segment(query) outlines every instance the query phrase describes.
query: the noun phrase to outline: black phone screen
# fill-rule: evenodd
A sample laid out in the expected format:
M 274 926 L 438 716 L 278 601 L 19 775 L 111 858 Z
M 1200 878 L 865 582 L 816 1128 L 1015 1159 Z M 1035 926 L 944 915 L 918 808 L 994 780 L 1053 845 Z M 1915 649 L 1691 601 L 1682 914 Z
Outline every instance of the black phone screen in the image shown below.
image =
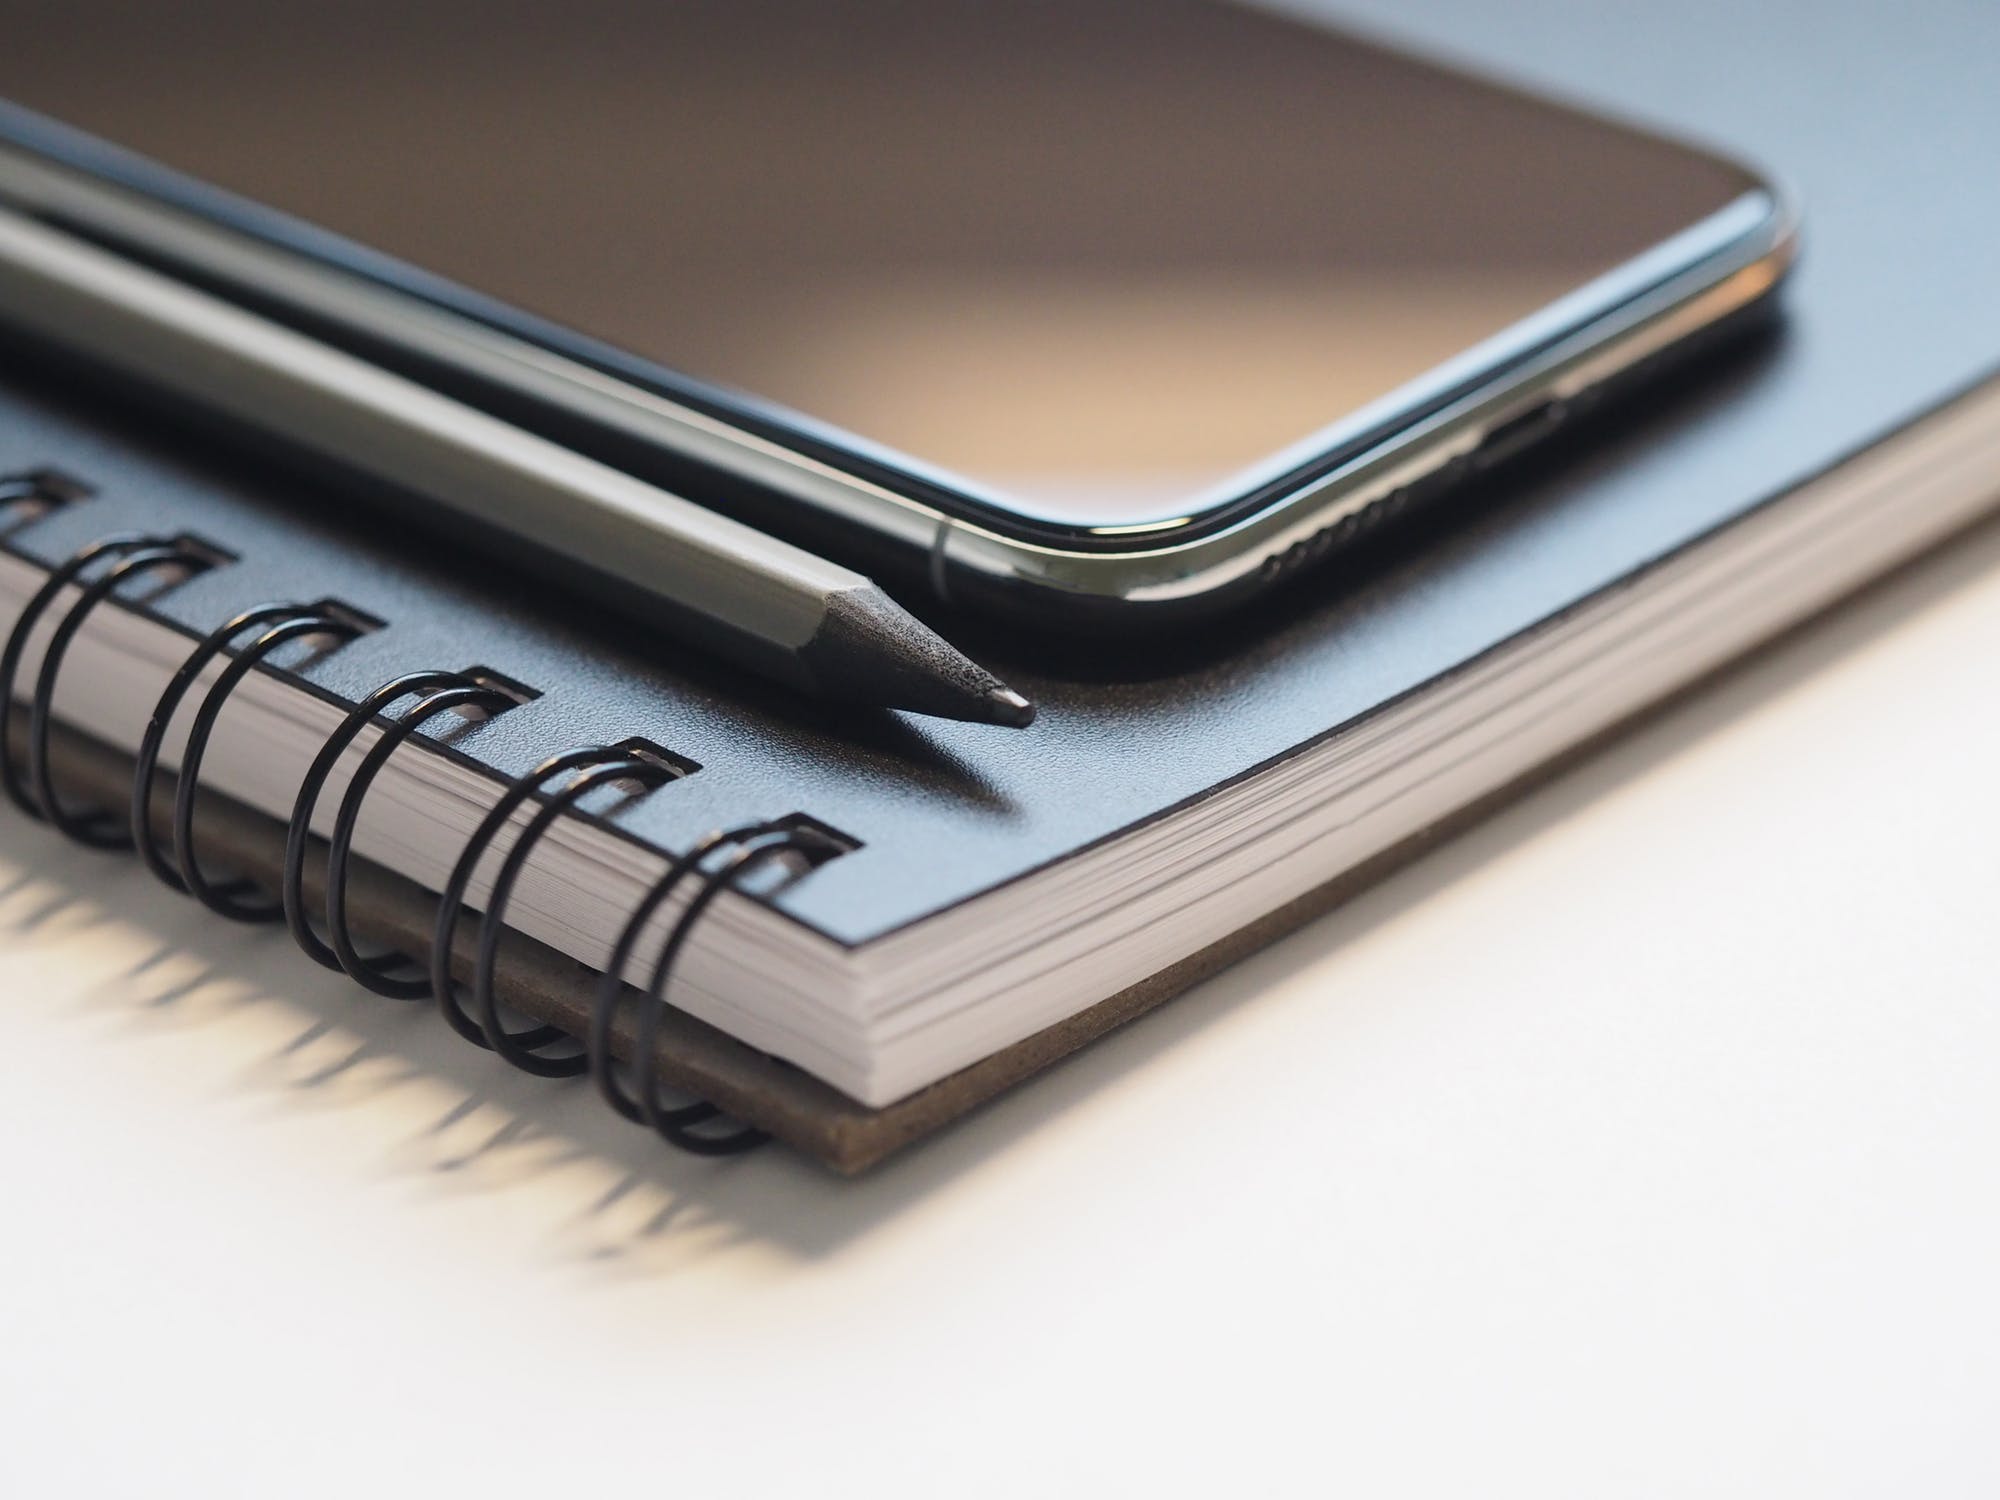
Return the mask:
M 1185 513 L 1236 494 L 1280 451 L 1297 450 L 1598 277 L 1720 211 L 1755 184 L 1741 171 L 1701 153 L 1258 10 L 1194 0 L 366 0 L 320 5 L 244 0 L 0 2 L 0 96 L 703 381 L 785 407 L 1029 515 L 1096 525 Z

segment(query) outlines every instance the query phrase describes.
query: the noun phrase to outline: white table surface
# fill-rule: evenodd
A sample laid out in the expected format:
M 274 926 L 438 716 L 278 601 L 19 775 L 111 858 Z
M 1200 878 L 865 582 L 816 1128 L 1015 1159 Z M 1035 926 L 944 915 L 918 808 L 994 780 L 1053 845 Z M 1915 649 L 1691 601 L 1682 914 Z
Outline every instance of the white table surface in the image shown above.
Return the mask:
M 8 1494 L 517 1495 L 1094 1494 L 1990 1496 L 2000 1482 L 2000 979 L 2000 532 L 1988 529 L 1721 684 L 1445 850 L 869 1179 L 842 1183 L 776 1150 L 724 1165 L 676 1158 L 581 1090 L 518 1077 L 408 1010 L 306 967 L 282 933 L 235 930 L 156 887 L 126 859 L 77 852 L 10 812 L 0 818 L 0 1203 L 0 1489 Z

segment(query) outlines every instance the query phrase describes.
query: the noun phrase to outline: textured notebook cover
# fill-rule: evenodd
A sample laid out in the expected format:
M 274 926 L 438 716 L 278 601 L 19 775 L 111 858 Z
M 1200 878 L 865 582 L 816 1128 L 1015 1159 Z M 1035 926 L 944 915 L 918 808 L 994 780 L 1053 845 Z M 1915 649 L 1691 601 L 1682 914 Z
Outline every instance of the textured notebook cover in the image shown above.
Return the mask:
M 1686 374 L 1466 499 L 1467 519 L 1426 548 L 1385 537 L 1360 567 L 1312 574 L 1260 609 L 1191 641 L 1056 669 L 1045 651 L 962 620 L 946 626 L 1041 701 L 1044 717 L 1028 734 L 817 708 L 755 686 L 566 605 L 528 608 L 534 589 L 476 564 L 443 561 L 438 540 L 350 514 L 306 479 L 51 376 L 41 362 L 10 355 L 0 401 L 0 471 L 50 463 L 89 479 L 98 495 L 14 538 L 24 553 L 49 563 L 96 536 L 131 526 L 185 529 L 227 546 L 241 560 L 159 598 L 157 611 L 194 633 L 263 598 L 339 598 L 389 623 L 313 670 L 314 685 L 348 699 L 411 667 L 489 665 L 544 695 L 464 739 L 456 751 L 510 777 L 567 745 L 644 735 L 701 764 L 702 772 L 634 806 L 619 825 L 669 849 L 743 818 L 806 813 L 860 840 L 863 846 L 778 896 L 779 907 L 840 941 L 860 943 L 1147 819 L 1364 716 L 1823 471 L 1984 378 L 2000 353 L 2000 277 L 1991 248 L 2000 225 L 2000 181 L 1986 171 L 1944 172 L 1942 161 L 1977 162 L 2000 134 L 2000 100 L 1982 75 L 2000 40 L 2000 15 L 1962 11 L 1914 19 L 1894 77 L 1877 77 L 1845 42 L 1874 34 L 1837 7 L 1816 7 L 1789 27 L 1698 4 L 1632 15 L 1597 35 L 1553 3 L 1488 12 L 1434 1 L 1380 15 L 1404 27 L 1427 25 L 1460 56 L 1524 69 L 1535 81 L 1723 140 L 1799 185 L 1806 203 L 1806 252 L 1778 335 Z M 1352 886 L 1351 879 L 1128 995 L 887 1111 L 864 1111 L 817 1085 L 710 1081 L 719 1099 L 841 1166 L 862 1165 Z

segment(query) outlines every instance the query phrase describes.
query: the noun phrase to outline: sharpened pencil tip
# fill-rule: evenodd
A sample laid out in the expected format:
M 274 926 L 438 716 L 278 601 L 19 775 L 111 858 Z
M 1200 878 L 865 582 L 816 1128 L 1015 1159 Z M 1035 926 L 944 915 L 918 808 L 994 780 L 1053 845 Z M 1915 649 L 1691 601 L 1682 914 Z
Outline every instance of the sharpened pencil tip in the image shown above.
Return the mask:
M 814 637 L 797 650 L 797 660 L 810 674 L 810 683 L 826 696 L 972 723 L 1025 727 L 1035 719 L 1034 705 L 916 619 L 875 586 L 870 584 L 830 594 Z
M 986 695 L 991 721 L 1012 727 L 1026 727 L 1033 723 L 1036 716 L 1035 706 L 1030 700 L 1014 690 L 1003 685 L 995 685 Z

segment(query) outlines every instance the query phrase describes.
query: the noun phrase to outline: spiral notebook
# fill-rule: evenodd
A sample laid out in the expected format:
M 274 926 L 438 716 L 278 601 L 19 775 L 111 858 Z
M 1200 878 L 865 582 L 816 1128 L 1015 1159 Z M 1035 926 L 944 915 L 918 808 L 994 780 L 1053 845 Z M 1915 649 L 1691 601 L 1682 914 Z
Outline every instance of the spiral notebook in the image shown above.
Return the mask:
M 1619 576 L 1602 549 L 1570 559 L 1608 577 L 1556 610 L 1576 584 L 1547 545 L 1548 504 L 1507 504 L 1450 546 L 1387 560 L 1377 580 L 1288 620 L 1283 600 L 1228 641 L 1149 679 L 1034 682 L 1044 713 L 1035 733 L 823 710 L 662 663 L 610 621 L 522 607 L 520 582 L 440 566 L 434 540 L 352 520 L 304 478 L 232 459 L 144 414 L 25 393 L 18 374 L 0 386 L 0 601 L 9 723 L 0 775 L 14 800 L 80 841 L 136 849 L 160 877 L 232 920 L 289 921 L 305 953 L 387 996 L 438 1006 L 444 1024 L 535 1073 L 591 1073 L 611 1105 L 686 1149 L 723 1153 L 773 1134 L 845 1171 L 859 1169 L 1306 916 L 1539 767 L 1984 510 L 2000 484 L 2000 386 L 1972 392 L 1867 455 Z M 1564 536 L 1616 501 L 1586 489 L 1567 498 Z
M 344 968 L 389 1003 L 423 1004 L 502 1064 L 586 1077 L 616 1110 L 685 1150 L 732 1152 L 770 1135 L 845 1172 L 877 1162 L 1332 903 L 1630 717 L 1990 510 L 2000 494 L 2000 287 L 1991 255 L 2000 190 L 1978 176 L 1935 186 L 1936 123 L 1883 102 L 1806 86 L 1816 41 L 1787 35 L 1767 59 L 1769 88 L 1709 103 L 1740 145 L 1794 177 L 1808 201 L 1807 249 L 1781 334 L 1722 355 L 1468 497 L 1461 525 L 1386 538 L 1348 573 L 1313 573 L 1250 615 L 1119 660 L 1065 660 L 959 620 L 947 629 L 1040 702 L 1027 733 L 822 708 L 740 680 L 511 575 L 489 572 L 383 512 L 8 352 L 0 362 L 0 630 L 6 633 L 5 791 L 74 838 L 132 852 L 223 919 L 290 923 L 306 961 Z M 1970 140 L 2000 131 L 1993 91 L 1944 85 L 1984 53 L 1966 45 L 1925 62 Z M 1675 62 L 1634 53 L 1631 86 L 1675 98 Z M 1274 1088 L 1313 1087 L 1308 1059 Z

